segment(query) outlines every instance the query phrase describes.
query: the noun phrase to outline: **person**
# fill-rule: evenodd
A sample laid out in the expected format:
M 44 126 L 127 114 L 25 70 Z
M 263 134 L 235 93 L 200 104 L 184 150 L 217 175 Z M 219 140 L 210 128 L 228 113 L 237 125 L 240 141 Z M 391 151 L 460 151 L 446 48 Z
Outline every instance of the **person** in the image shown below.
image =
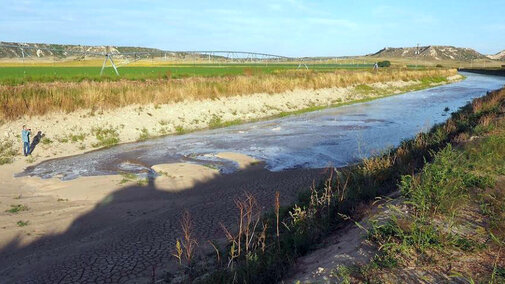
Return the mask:
M 373 71 L 377 71 L 379 68 L 377 61 L 373 66 Z
M 25 156 L 28 156 L 30 152 L 30 141 L 31 129 L 27 129 L 26 125 L 23 125 L 22 132 L 23 150 Z
M 40 131 L 38 131 L 36 135 L 33 138 L 33 140 L 31 144 L 29 154 L 31 155 L 35 148 L 40 142 L 41 140 L 45 135 Z

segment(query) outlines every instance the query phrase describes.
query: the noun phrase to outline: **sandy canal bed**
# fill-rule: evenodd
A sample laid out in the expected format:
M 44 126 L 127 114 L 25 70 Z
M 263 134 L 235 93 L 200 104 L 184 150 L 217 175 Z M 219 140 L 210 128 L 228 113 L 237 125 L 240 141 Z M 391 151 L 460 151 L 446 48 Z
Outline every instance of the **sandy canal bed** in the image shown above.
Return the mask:
M 264 164 L 236 153 L 223 153 L 226 158 L 236 158 L 242 169 L 233 174 L 221 175 L 217 170 L 198 165 L 184 164 L 168 164 L 152 166 L 164 174 L 157 179 L 143 183 L 133 180 L 123 182 L 123 176 L 86 177 L 64 182 L 57 179 L 42 180 L 34 177 L 13 178 L 12 170 L 19 171 L 24 167 L 21 160 L 10 166 L 10 171 L 1 171 L 0 216 L 0 282 L 5 283 L 25 282 L 46 283 L 60 282 L 66 283 L 110 281 L 114 282 L 150 283 L 153 267 L 158 275 L 179 268 L 172 255 L 176 238 L 181 237 L 180 220 L 183 212 L 188 211 L 193 218 L 194 234 L 204 251 L 208 240 L 219 240 L 225 238 L 221 224 L 233 229 L 236 220 L 237 212 L 234 201 L 248 192 L 253 194 L 264 211 L 273 207 L 275 191 L 280 191 L 282 203 L 286 205 L 294 201 L 298 193 L 325 176 L 325 170 L 291 170 L 280 172 L 270 172 L 264 168 Z M 4 212 L 10 205 L 26 205 L 27 210 L 16 213 Z M 18 221 L 27 222 L 26 226 L 19 226 Z

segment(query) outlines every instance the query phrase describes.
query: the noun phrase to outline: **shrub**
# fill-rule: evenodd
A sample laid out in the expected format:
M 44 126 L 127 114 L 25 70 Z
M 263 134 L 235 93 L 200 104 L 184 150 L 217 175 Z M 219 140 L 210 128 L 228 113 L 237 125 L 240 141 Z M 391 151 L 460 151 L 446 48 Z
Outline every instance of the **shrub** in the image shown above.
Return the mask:
M 85 140 L 86 136 L 86 134 L 85 133 L 82 133 L 78 134 L 71 134 L 68 136 L 70 140 L 72 143 L 79 142 L 79 141 L 82 142 Z
M 44 136 L 41 140 L 41 143 L 44 145 L 48 145 L 54 142 L 49 138 L 45 137 Z
M 141 129 L 141 132 L 139 136 L 138 141 L 143 141 L 148 139 L 152 136 L 149 133 L 148 129 L 144 127 L 144 128 Z
M 391 66 L 391 62 L 387 60 L 383 61 L 378 62 L 378 67 L 389 67 Z
M 0 165 L 12 163 L 17 152 L 14 148 L 13 142 L 11 141 L 6 140 L 4 141 L 0 141 Z
M 91 132 L 95 136 L 98 141 L 97 143 L 93 143 L 92 146 L 96 148 L 97 147 L 110 147 L 117 144 L 120 140 L 119 138 L 119 134 L 116 129 L 112 128 L 105 128 L 100 127 L 96 128 L 92 128 Z
M 222 123 L 222 119 L 221 117 L 214 114 L 210 120 L 209 123 L 209 128 L 211 128 L 212 129 L 221 127 Z
M 175 129 L 177 135 L 182 135 L 186 133 L 187 131 L 183 128 L 185 127 L 178 125 L 180 126 L 176 126 Z

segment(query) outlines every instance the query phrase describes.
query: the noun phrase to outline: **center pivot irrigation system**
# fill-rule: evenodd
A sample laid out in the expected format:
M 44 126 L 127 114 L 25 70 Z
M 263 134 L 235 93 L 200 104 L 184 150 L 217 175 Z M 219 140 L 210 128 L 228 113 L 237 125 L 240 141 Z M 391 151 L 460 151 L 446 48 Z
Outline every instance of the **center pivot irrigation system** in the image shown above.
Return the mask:
M 60 46 L 39 47 L 26 44 L 12 44 L 0 43 L 0 47 L 6 48 L 14 55 L 21 56 L 23 63 L 26 58 L 37 58 L 50 55 L 63 58 L 73 56 L 77 59 L 83 60 L 87 57 L 105 58 L 100 71 L 101 76 L 109 61 L 117 76 L 119 76 L 118 67 L 122 66 L 144 59 L 149 59 L 154 60 L 154 58 L 167 61 L 169 59 L 197 59 L 202 62 L 215 63 L 227 62 L 238 63 L 300 62 L 297 69 L 302 68 L 308 69 L 307 65 L 302 62 L 308 58 L 296 58 L 270 54 L 241 51 L 167 51 L 154 49 L 146 51 L 146 48 L 139 48 L 141 51 L 127 52 L 121 52 L 116 48 L 108 47 L 99 47 L 69 46 L 69 48 L 63 48 Z M 121 64 L 115 64 L 114 58 L 123 60 Z M 104 52 L 97 51 L 97 49 L 104 49 Z

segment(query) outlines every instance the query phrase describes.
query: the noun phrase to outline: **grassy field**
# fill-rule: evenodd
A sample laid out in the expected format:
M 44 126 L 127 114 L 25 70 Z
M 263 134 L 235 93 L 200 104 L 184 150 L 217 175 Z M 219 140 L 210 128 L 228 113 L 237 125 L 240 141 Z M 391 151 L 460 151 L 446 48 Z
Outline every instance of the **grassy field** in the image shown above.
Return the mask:
M 65 60 L 55 59 L 37 60 L 31 59 L 23 60 L 0 60 L 0 85 L 17 85 L 29 82 L 52 82 L 56 81 L 77 82 L 85 80 L 98 81 L 115 81 L 123 79 L 130 80 L 171 79 L 194 77 L 217 77 L 243 75 L 272 74 L 299 69 L 305 69 L 305 64 L 311 71 L 324 72 L 333 72 L 337 70 L 371 70 L 375 62 L 387 60 L 392 63 L 391 69 L 421 70 L 440 67 L 444 68 L 479 67 L 500 67 L 500 61 L 484 60 L 477 60 L 470 62 L 450 61 L 420 60 L 409 58 L 360 57 L 315 60 L 299 62 L 281 62 L 269 61 L 259 62 L 227 61 L 222 62 L 216 61 L 210 62 L 201 59 L 193 61 L 168 61 L 161 58 L 147 59 L 132 62 L 119 58 L 114 59 L 121 76 L 116 75 L 108 62 L 103 76 L 100 76 L 100 71 L 103 60 L 99 58 L 95 58 L 83 60 Z
M 16 66 L 6 66 L 0 67 L 0 84 L 9 85 L 16 85 L 28 82 L 52 82 L 57 81 L 76 82 L 85 80 L 100 81 L 107 81 L 124 79 L 131 80 L 154 79 L 172 79 L 192 77 L 216 77 L 241 75 L 269 74 L 291 70 L 296 70 L 300 64 L 201 64 L 177 64 L 165 66 L 156 65 L 152 66 L 137 66 L 119 67 L 120 76 L 118 77 L 110 66 L 106 68 L 103 76 L 100 76 L 100 70 L 101 66 L 40 66 L 36 65 Z M 373 64 L 311 64 L 307 65 L 311 71 L 326 72 L 332 72 L 339 69 L 372 69 Z M 305 66 L 299 67 L 305 70 Z

